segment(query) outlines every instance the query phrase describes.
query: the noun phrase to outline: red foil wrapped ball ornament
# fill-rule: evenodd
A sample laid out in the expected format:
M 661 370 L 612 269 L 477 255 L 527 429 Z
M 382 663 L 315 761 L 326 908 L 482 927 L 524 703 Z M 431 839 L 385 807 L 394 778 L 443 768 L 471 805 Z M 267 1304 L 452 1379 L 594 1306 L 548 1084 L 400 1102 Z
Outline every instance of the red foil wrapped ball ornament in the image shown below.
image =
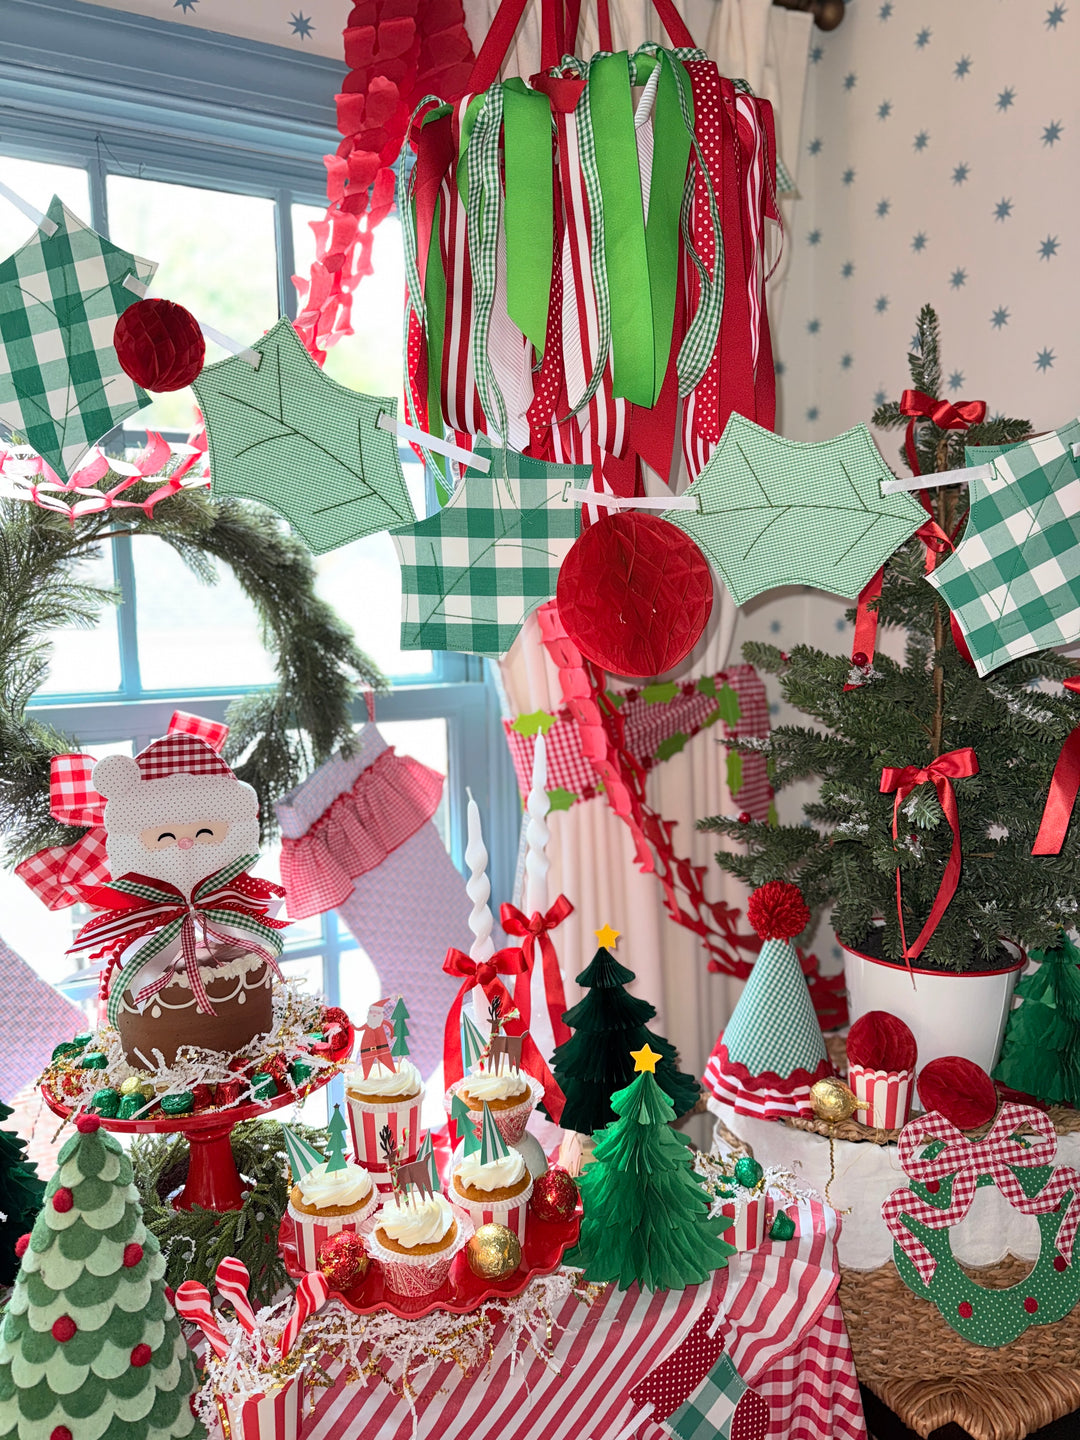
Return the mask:
M 810 919 L 810 912 L 798 887 L 788 882 L 771 881 L 760 887 L 751 895 L 747 905 L 747 920 L 762 940 L 792 940 L 805 929 Z
M 579 1195 L 577 1184 L 564 1168 L 554 1167 L 535 1179 L 530 1204 L 532 1215 L 540 1221 L 552 1222 L 569 1220 L 576 1211 Z
M 190 384 L 201 373 L 205 360 L 205 341 L 195 317 L 183 307 L 165 299 L 144 299 L 128 307 L 117 320 L 112 340 L 120 367 L 136 384 L 149 391 L 164 392 L 179 390 Z
M 366 1274 L 370 1261 L 360 1235 L 351 1231 L 343 1231 L 327 1238 L 318 1249 L 317 1266 L 332 1289 L 344 1293 L 352 1289 Z

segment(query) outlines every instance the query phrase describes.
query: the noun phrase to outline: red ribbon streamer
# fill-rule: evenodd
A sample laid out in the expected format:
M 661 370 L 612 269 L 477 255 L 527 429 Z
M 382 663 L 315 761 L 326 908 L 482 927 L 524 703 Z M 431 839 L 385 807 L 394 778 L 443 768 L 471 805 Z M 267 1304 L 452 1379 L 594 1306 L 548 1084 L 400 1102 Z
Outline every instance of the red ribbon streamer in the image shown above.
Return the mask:
M 562 1018 L 567 1006 L 561 970 L 550 932 L 572 913 L 574 908 L 564 895 L 560 895 L 545 914 L 537 910 L 529 918 L 519 909 L 506 902 L 500 908 L 500 919 L 503 930 L 508 935 L 523 938 L 522 949 L 527 968 L 515 984 L 514 1001 L 524 1025 L 527 1029 L 531 1019 L 531 980 L 537 943 L 540 948 L 546 1003 L 555 1043 L 561 1046 L 572 1034 Z
M 965 430 L 985 420 L 987 406 L 984 401 L 973 401 L 961 402 L 955 405 L 950 402 L 936 399 L 919 390 L 905 390 L 900 398 L 900 414 L 910 417 L 905 436 L 905 450 L 913 475 L 922 475 L 914 442 L 915 425 L 919 419 L 927 419 L 938 428 L 944 430 Z
M 1080 726 L 1076 726 L 1064 742 L 1054 769 L 1038 832 L 1031 853 L 1035 855 L 1059 854 L 1063 845 L 1080 787 Z M 1075 694 L 1080 694 L 1080 675 L 1066 678 L 1062 683 L 1066 689 Z
M 496 951 L 488 961 L 477 962 L 460 950 L 451 946 L 442 965 L 445 973 L 463 981 L 450 1008 L 444 1032 L 444 1082 L 448 1088 L 464 1077 L 460 1032 L 460 1018 L 463 1001 L 473 988 L 480 986 L 489 1002 L 498 996 L 505 1016 L 515 1007 L 501 977 L 526 973 L 527 962 L 521 947 L 509 947 Z M 513 1034 L 510 1025 L 520 1026 L 523 1041 L 522 1062 L 525 1069 L 539 1080 L 544 1087 L 544 1104 L 551 1119 L 557 1124 L 562 1113 L 565 1098 L 546 1062 L 520 1020 L 503 1024 L 504 1033 Z
M 918 957 L 936 929 L 958 886 L 962 863 L 958 809 L 952 779 L 969 777 L 978 773 L 979 765 L 973 748 L 966 747 L 946 753 L 925 766 L 887 767 L 883 769 L 879 791 L 884 794 L 895 792 L 892 833 L 894 840 L 898 839 L 898 817 L 901 804 L 915 788 L 929 781 L 934 784 L 942 810 L 949 824 L 953 837 L 950 855 L 930 915 L 914 944 L 909 947 L 906 938 L 902 908 L 901 872 L 898 865 L 896 873 L 897 910 L 904 958 L 911 970 L 910 961 Z

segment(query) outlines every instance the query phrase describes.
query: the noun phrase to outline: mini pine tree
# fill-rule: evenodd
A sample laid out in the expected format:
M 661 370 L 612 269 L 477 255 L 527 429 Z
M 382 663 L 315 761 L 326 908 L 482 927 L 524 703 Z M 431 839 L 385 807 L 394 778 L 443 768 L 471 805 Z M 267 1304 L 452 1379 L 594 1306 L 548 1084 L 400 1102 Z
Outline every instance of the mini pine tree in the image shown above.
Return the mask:
M 45 1187 L 32 1163 L 27 1159 L 24 1140 L 13 1132 L 0 1129 L 0 1214 L 4 1217 L 0 1222 L 0 1284 L 11 1284 L 19 1267 L 14 1245 L 20 1236 L 29 1231 L 40 1208 Z M 0 1122 L 8 1120 L 13 1112 L 9 1107 L 0 1102 Z
M 333 1114 L 328 1125 L 329 1140 L 326 1148 L 327 1164 L 327 1173 L 343 1170 L 347 1167 L 346 1149 L 347 1126 L 339 1105 L 335 1104 Z
M 587 1281 L 616 1282 L 622 1291 L 635 1282 L 651 1290 L 679 1289 L 706 1281 L 712 1271 L 723 1266 L 735 1249 L 720 1237 L 725 1218 L 709 1218 L 709 1200 L 692 1168 L 689 1139 L 669 1127 L 675 1112 L 652 1071 L 660 1057 L 645 1044 L 634 1058 L 638 1072 L 631 1083 L 610 1098 L 617 1119 L 597 1137 L 592 1161 L 579 1179 L 584 1209 L 578 1244 L 564 1256 L 564 1264 L 583 1267 Z
M 1021 1002 L 1009 1015 L 1001 1056 L 992 1076 L 1011 1088 L 1048 1102 L 1080 1106 L 1080 951 L 1064 933 L 1057 948 L 1031 953 L 1038 968 L 1020 978 L 1015 992 Z
M 409 1056 L 408 1038 L 409 1032 L 407 1022 L 409 1015 L 403 998 L 399 997 L 392 1013 L 391 1020 L 394 1038 L 391 1053 L 394 1058 L 405 1058 Z
M 192 1356 L 164 1287 L 165 1262 L 157 1241 L 145 1228 L 129 1161 L 117 1140 L 101 1129 L 98 1116 L 84 1115 L 58 1155 L 59 1169 L 47 1186 L 44 1206 L 35 1223 L 0 1334 L 0 1440 L 83 1435 L 92 1416 L 92 1434 L 106 1440 L 201 1440 L 206 1432 L 188 1404 L 196 1386 Z
M 893 795 L 879 793 L 882 767 L 923 766 L 954 749 L 973 748 L 979 774 L 954 782 L 964 857 L 959 886 L 918 962 L 961 971 L 993 967 L 1003 961 L 1002 936 L 1028 949 L 1056 947 L 1061 928 L 1080 923 L 1080 823 L 1073 822 L 1059 856 L 1031 853 L 1060 747 L 1079 719 L 1077 700 L 1060 688 L 1077 664 L 1049 650 L 1026 655 L 981 678 L 953 643 L 949 609 L 926 579 L 927 551 L 915 535 L 886 562 L 878 611 L 880 626 L 905 633 L 902 661 L 877 651 L 870 674 L 853 673 L 849 658 L 800 644 L 787 653 L 765 643 L 744 645 L 743 657 L 759 669 L 779 675 L 785 701 L 811 718 L 813 726 L 778 725 L 767 741 L 728 741 L 734 751 L 766 750 L 774 789 L 813 777 L 821 780 L 819 797 L 803 809 L 809 825 L 773 825 L 720 815 L 698 823 L 746 847 L 749 854 L 719 852 L 716 863 L 753 887 L 782 877 L 796 880 L 811 908 L 832 907 L 832 922 L 843 944 L 863 950 L 880 942 L 883 959 L 901 960 L 903 951 L 897 912 L 896 871 L 900 866 L 906 934 L 913 941 L 930 915 L 952 846 L 952 834 L 932 784 L 919 785 L 901 805 L 899 839 L 892 836 Z M 925 476 L 965 465 L 965 447 L 1001 447 L 1021 440 L 1032 430 L 1029 421 L 996 415 L 966 430 L 946 430 L 923 418 L 915 425 L 914 444 L 920 470 Z M 920 312 L 910 366 L 912 385 L 932 398 L 940 397 L 943 384 L 937 315 L 928 305 Z M 921 491 L 941 532 L 958 544 L 967 516 L 968 487 L 945 483 Z M 879 406 L 872 423 L 894 430 L 909 424 L 898 401 Z
M 646 1028 L 645 1022 L 656 1016 L 655 1008 L 647 1001 L 629 994 L 625 987 L 635 979 L 634 973 L 617 962 L 610 951 L 601 945 L 589 966 L 577 978 L 577 983 L 589 990 L 589 994 L 563 1015 L 564 1021 L 575 1033 L 554 1051 L 550 1065 L 566 1099 L 560 1123 L 566 1129 L 588 1134 L 600 1129 L 614 1118 L 610 1096 L 629 1083 L 634 1073 L 629 1051 L 650 1045 L 660 1054 L 655 1077 L 673 1105 L 677 1117 L 691 1110 L 701 1091 L 695 1078 L 677 1069 L 677 1051 L 668 1041 Z

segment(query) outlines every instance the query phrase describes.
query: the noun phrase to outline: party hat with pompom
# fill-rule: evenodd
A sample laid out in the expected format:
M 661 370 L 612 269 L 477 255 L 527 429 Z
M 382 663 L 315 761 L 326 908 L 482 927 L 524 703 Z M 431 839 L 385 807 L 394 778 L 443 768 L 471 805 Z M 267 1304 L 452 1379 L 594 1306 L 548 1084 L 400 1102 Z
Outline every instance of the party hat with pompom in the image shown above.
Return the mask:
M 793 940 L 809 923 L 810 913 L 797 886 L 773 880 L 755 891 L 747 905 L 747 918 L 764 943 L 738 1003 L 707 1064 L 703 1082 L 718 1100 L 733 1107 L 736 1113 L 763 1119 L 813 1115 L 809 1090 L 815 1082 L 834 1073 Z

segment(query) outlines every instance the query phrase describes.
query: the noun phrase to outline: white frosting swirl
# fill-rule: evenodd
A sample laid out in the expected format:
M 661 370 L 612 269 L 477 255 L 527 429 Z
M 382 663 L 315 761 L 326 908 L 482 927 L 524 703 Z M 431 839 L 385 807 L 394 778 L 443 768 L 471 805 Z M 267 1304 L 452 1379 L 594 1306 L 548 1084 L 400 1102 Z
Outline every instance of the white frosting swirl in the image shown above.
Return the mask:
M 376 1061 L 372 1066 L 369 1074 L 365 1076 L 361 1065 L 351 1065 L 347 1072 L 347 1085 L 349 1089 L 360 1094 L 384 1097 L 410 1097 L 418 1094 L 422 1086 L 420 1073 L 415 1065 L 407 1057 L 397 1061 L 398 1070 L 392 1070 Z
M 490 1161 L 486 1164 L 481 1164 L 479 1150 L 464 1157 L 454 1172 L 464 1187 L 488 1192 L 518 1185 L 526 1173 L 526 1165 L 520 1153 L 511 1149 L 506 1157 Z
M 372 1187 L 370 1175 L 364 1168 L 348 1160 L 344 1169 L 328 1172 L 325 1160 L 297 1181 L 303 1203 L 321 1209 L 337 1206 L 352 1206 L 361 1204 L 370 1194 Z
M 444 1238 L 455 1220 L 449 1203 L 441 1193 L 423 1197 L 415 1196 L 388 1199 L 381 1208 L 376 1219 L 376 1227 L 382 1229 L 389 1238 L 406 1248 L 438 1243 Z
M 495 1073 L 487 1072 L 480 1072 L 469 1075 L 463 1083 L 462 1089 L 467 1092 L 468 1096 L 479 1101 L 501 1099 L 527 1095 L 529 1091 L 528 1081 L 518 1070 L 512 1068 Z

